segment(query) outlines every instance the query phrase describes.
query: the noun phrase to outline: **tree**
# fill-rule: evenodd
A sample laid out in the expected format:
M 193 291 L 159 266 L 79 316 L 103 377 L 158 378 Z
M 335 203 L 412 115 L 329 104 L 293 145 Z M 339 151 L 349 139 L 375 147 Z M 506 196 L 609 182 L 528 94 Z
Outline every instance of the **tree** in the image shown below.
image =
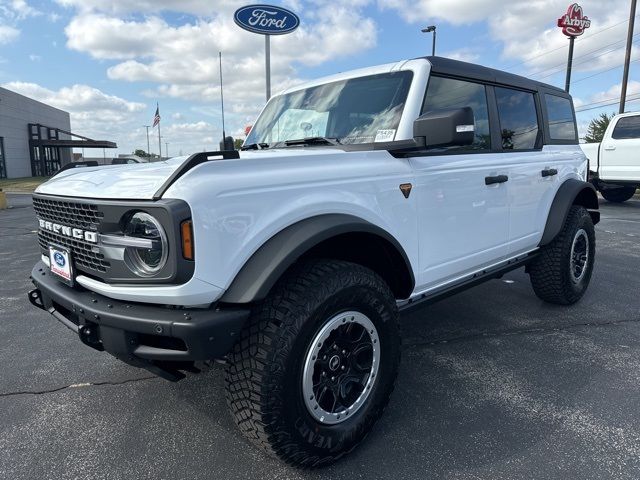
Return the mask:
M 145 151 L 141 149 L 136 149 L 132 154 L 142 158 L 150 157 L 150 154 L 149 154 Z
M 234 142 L 234 148 L 238 151 L 244 142 L 244 140 L 240 139 L 235 139 Z
M 605 113 L 601 113 L 600 116 L 592 119 L 588 127 L 587 132 L 585 136 L 585 141 L 588 143 L 598 143 L 602 141 L 605 132 L 611 120 L 615 114 L 613 113 L 609 115 Z

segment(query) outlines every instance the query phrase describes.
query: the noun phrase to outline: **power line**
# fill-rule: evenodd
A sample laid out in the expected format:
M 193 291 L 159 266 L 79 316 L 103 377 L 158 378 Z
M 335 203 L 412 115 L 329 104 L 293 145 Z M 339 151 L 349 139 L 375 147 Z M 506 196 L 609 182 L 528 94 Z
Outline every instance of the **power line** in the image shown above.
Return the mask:
M 574 62 L 574 65 L 578 65 L 586 63 L 595 58 L 598 58 L 604 55 L 617 51 L 622 45 L 598 54 L 599 55 L 591 55 L 594 53 L 617 44 L 624 44 L 626 40 L 620 40 L 604 46 L 603 46 L 589 52 L 580 55 L 574 58 L 579 59 L 583 58 L 585 59 L 579 62 Z M 545 72 L 549 70 L 553 70 L 559 68 L 560 70 L 555 71 L 538 78 L 546 78 L 562 71 L 566 68 L 566 62 L 564 62 L 530 74 L 527 76 L 533 77 Z M 633 36 L 635 37 L 640 35 L 640 33 Z M 635 43 L 636 41 L 632 42 Z
M 596 102 L 589 103 L 582 106 L 576 109 L 576 113 L 605 107 L 619 103 L 620 99 L 619 97 L 611 98 L 607 99 Z M 629 103 L 640 100 L 640 94 L 636 94 L 628 98 L 627 98 L 626 102 Z M 600 103 L 603 103 L 605 104 L 599 105 Z M 606 103 L 603 102 L 610 102 Z M 583 108 L 588 107 L 590 108 Z
M 526 58 L 522 61 L 516 63 L 505 67 L 509 69 L 529 62 L 537 58 L 544 56 L 548 54 L 568 47 L 568 45 L 563 45 L 563 46 L 548 50 L 534 56 Z M 617 23 L 605 28 L 599 30 L 589 35 L 576 39 L 576 42 L 583 42 L 593 37 L 598 35 L 603 32 L 620 25 L 629 22 L 629 18 L 625 20 Z M 636 17 L 640 16 L 639 13 Z
M 607 72 L 613 70 L 623 67 L 625 65 L 616 65 L 616 66 L 606 69 L 585 77 L 583 77 L 573 82 L 570 83 L 572 84 L 577 83 L 582 81 L 596 76 Z M 640 61 L 640 58 L 636 58 L 638 59 L 631 60 L 630 63 L 634 63 L 635 62 Z

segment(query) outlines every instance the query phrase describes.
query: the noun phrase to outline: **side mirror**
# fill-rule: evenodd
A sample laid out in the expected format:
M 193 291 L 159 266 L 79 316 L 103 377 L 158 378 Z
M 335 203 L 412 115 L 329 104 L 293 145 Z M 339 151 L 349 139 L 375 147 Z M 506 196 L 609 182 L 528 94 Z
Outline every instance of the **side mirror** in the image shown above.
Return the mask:
M 458 146 L 471 145 L 475 137 L 474 116 L 472 108 L 467 107 L 457 109 L 439 110 L 426 113 L 417 118 L 414 122 L 413 131 L 414 141 L 418 147 L 451 146 Z

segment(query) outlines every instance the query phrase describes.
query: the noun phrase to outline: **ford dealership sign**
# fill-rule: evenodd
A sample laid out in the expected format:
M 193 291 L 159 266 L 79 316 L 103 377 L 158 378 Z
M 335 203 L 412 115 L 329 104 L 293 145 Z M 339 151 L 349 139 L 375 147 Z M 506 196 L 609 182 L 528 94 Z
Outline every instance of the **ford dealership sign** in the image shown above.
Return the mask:
M 235 22 L 242 28 L 251 32 L 266 35 L 278 35 L 290 33 L 296 29 L 299 25 L 300 21 L 298 16 L 289 10 L 279 7 L 268 5 L 251 5 L 242 7 L 235 12 L 234 17 Z

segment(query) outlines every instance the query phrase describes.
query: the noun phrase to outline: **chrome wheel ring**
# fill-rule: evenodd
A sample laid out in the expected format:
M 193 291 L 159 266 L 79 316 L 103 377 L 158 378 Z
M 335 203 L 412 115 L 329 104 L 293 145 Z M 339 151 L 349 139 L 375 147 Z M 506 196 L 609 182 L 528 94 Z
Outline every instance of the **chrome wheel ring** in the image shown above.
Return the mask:
M 306 408 L 316 421 L 329 425 L 341 423 L 351 417 L 365 402 L 369 396 L 377 379 L 380 359 L 380 347 L 377 329 L 369 318 L 361 312 L 349 311 L 338 314 L 330 319 L 315 336 L 306 354 L 302 379 L 302 389 Z
M 584 277 L 588 268 L 590 250 L 589 252 L 589 239 L 587 233 L 584 229 L 579 229 L 575 235 L 572 244 L 570 258 L 570 268 L 571 278 L 574 283 L 579 283 Z

